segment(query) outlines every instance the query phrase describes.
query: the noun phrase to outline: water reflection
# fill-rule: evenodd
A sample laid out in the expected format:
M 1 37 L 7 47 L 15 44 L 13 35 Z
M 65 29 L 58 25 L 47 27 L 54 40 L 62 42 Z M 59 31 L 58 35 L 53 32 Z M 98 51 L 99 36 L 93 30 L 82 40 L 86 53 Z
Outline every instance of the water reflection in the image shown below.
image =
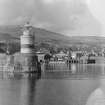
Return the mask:
M 14 74 L 8 73 L 3 73 L 3 75 L 2 73 L 3 77 L 4 78 L 0 79 L 0 105 L 33 105 L 36 103 L 34 102 L 35 100 L 36 85 L 37 81 L 41 78 L 36 74 L 24 74 L 14 73 L 16 74 L 12 73 Z M 24 79 L 24 75 L 27 75 L 27 78 Z
M 29 77 L 27 78 L 29 78 L 27 82 L 28 82 L 27 85 L 28 83 L 27 88 L 28 86 L 27 93 L 27 103 L 24 105 L 34 105 L 35 103 L 35 97 L 36 93 L 35 95 L 36 89 L 36 83 L 40 77 L 37 75 L 38 76 L 31 74 L 29 74 Z
M 71 69 L 69 68 L 69 70 L 71 70 L 72 74 L 75 74 L 76 73 L 76 65 L 74 64 L 71 65 Z M 70 66 L 69 66 L 70 67 Z
M 105 65 L 80 65 L 76 64 L 70 65 L 63 64 L 61 65 L 57 65 L 54 70 L 52 69 L 47 69 L 42 72 L 42 75 L 37 74 L 33 74 L 23 73 L 22 74 L 16 73 L 5 73 L 1 72 L 0 75 L 0 105 L 105 105 Z M 69 78 L 70 79 L 65 79 L 65 78 Z M 49 66 L 48 68 L 50 67 L 50 64 Z M 53 68 L 53 66 L 51 66 L 51 67 Z
M 54 79 L 61 79 L 65 78 L 78 79 L 82 79 L 97 78 L 104 78 L 105 76 L 105 65 L 91 65 L 87 64 L 89 65 L 77 64 L 68 64 L 70 65 L 64 64 L 56 64 L 52 65 L 53 64 L 49 65 L 46 66 L 46 64 L 43 72 L 42 71 L 42 76 L 39 72 L 39 74 L 36 74 L 32 75 L 34 74 L 20 73 L 11 73 L 7 72 L 9 73 L 0 72 L 0 79 L 16 79 L 35 78 L 39 79 L 40 78 L 45 79 L 43 78 L 47 79 L 45 78 L 49 79 L 47 78 Z
M 14 81 L 14 79 L 18 80 L 25 79 L 32 79 L 32 78 L 36 79 L 40 79 L 41 78 L 41 74 L 39 73 L 34 74 L 36 73 L 31 74 L 33 73 L 20 73 L 6 72 L 0 72 L 0 79 L 13 79 Z
M 104 78 L 105 74 L 105 65 L 86 64 L 48 64 L 50 65 L 45 65 L 45 69 L 44 70 L 45 74 L 44 74 L 43 78 L 84 78 L 82 79 L 86 78 L 84 79 L 89 78 Z
M 23 74 L 19 73 L 6 72 L 0 72 L 0 79 L 21 79 L 23 76 Z

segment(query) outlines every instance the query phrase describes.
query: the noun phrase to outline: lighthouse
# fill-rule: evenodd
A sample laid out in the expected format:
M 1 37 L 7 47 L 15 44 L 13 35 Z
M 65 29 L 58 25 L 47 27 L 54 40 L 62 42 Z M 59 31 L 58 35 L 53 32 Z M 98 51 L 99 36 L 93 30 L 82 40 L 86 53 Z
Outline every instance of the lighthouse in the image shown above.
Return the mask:
M 23 29 L 23 35 L 21 37 L 21 53 L 27 54 L 31 54 L 31 55 L 35 54 L 34 47 L 34 39 L 35 41 L 34 37 L 34 33 L 32 29 L 33 28 L 29 23 L 28 21 L 24 26 Z
M 29 72 L 33 72 L 37 71 L 37 60 L 38 62 L 37 57 L 35 53 L 35 49 L 34 45 L 35 39 L 34 35 L 33 28 L 28 21 L 24 26 L 23 29 L 23 33 L 20 37 L 21 51 L 20 49 L 21 56 L 21 60 L 25 63 L 23 64 L 24 70 L 24 71 Z

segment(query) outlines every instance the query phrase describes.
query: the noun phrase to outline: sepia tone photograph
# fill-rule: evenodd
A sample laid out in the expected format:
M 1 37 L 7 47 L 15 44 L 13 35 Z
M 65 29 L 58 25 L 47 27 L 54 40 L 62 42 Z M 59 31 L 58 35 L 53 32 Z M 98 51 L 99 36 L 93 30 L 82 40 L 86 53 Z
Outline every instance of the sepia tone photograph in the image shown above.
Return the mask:
M 0 0 L 0 105 L 105 105 L 105 0 Z

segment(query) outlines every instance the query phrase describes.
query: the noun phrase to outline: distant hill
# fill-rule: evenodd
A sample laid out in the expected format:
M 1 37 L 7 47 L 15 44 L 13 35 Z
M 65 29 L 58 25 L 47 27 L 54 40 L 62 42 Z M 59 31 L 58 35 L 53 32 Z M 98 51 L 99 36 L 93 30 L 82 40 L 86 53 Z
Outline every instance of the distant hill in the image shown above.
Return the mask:
M 41 42 L 47 43 L 52 45 L 63 46 L 79 45 L 97 46 L 105 46 L 105 37 L 95 36 L 69 36 L 71 37 L 67 36 L 57 33 L 51 32 L 44 29 L 36 28 L 34 28 L 35 36 L 35 42 L 38 43 L 43 43 Z M 0 26 L 0 41 L 3 40 L 14 40 L 18 41 L 20 40 L 20 36 L 22 33 L 22 27 L 20 26 Z

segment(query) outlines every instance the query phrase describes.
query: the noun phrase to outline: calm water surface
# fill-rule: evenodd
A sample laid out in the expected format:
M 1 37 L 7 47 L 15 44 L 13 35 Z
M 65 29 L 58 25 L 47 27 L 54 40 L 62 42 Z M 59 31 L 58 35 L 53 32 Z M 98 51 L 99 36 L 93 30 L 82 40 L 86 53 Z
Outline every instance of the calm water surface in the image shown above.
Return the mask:
M 0 105 L 105 105 L 105 65 L 70 65 L 61 64 L 57 65 L 48 65 L 42 68 L 43 70 L 41 77 L 37 77 L 39 76 L 36 74 L 26 74 L 2 73 L 1 71 L 0 76 Z

